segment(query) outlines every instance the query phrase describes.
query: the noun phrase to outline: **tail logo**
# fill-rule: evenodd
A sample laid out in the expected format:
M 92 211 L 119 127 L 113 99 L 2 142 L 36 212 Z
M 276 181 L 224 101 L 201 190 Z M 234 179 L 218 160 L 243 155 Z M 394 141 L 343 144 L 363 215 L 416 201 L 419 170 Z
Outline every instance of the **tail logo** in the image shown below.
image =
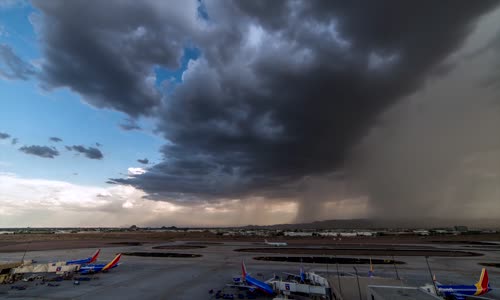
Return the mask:
M 246 267 L 244 261 L 242 261 L 242 267 L 241 265 L 242 269 L 242 275 L 243 279 L 245 278 L 247 273 L 246 271 Z
M 488 274 L 486 268 L 483 268 L 482 271 L 479 281 L 475 284 L 477 290 L 475 294 L 473 295 L 481 295 L 486 293 L 489 289 L 489 283 Z
M 100 249 L 98 249 L 92 257 L 89 263 L 92 263 L 96 261 L 100 253 Z
M 104 266 L 102 270 L 104 271 L 114 267 L 118 262 L 120 259 L 122 254 L 121 253 L 119 254 L 110 262 L 105 266 Z

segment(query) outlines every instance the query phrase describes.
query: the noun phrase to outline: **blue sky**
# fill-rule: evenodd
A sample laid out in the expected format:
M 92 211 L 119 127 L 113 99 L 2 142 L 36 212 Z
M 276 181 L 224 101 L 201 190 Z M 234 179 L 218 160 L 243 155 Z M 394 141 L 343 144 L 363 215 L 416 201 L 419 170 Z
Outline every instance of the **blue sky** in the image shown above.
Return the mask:
M 124 131 L 117 126 L 127 118 L 125 114 L 107 109 L 97 109 L 82 101 L 79 95 L 66 88 L 49 91 L 43 90 L 35 79 L 26 81 L 0 80 L 0 101 L 4 109 L 0 110 L 0 132 L 4 132 L 19 140 L 17 145 L 11 145 L 11 140 L 0 141 L 0 171 L 12 173 L 25 177 L 68 181 L 73 183 L 105 186 L 107 178 L 122 177 L 129 167 L 145 167 L 135 160 L 147 158 L 154 163 L 162 159 L 158 150 L 165 140 L 153 133 L 154 121 L 147 118 L 141 118 L 138 122 L 143 130 Z M 29 4 L 0 8 L 0 25 L 4 32 L 0 37 L 0 43 L 9 45 L 21 58 L 34 64 L 41 56 L 34 30 L 29 20 L 30 16 L 37 13 Z M 60 155 L 51 159 L 26 154 L 17 150 L 24 145 L 43 145 L 56 147 Z M 93 160 L 66 150 L 64 146 L 81 145 L 88 147 L 96 147 L 96 143 L 103 144 L 99 148 L 104 156 L 102 160 Z M 158 78 L 180 78 L 182 70 L 171 71 L 160 69 Z M 60 137 L 63 141 L 58 143 L 49 142 L 49 137 Z M 189 55 L 196 55 L 196 51 L 188 50 Z M 183 66 L 185 69 L 187 60 L 183 59 Z
M 246 224 L 257 221 L 274 220 L 283 222 L 295 215 L 294 204 L 268 204 L 262 199 L 257 198 L 243 202 L 232 200 L 226 204 L 203 202 L 196 205 L 183 205 L 163 199 L 156 201 L 145 199 L 146 193 L 140 189 L 125 185 L 111 185 L 105 182 L 112 178 L 127 178 L 130 170 L 140 168 L 147 170 L 164 159 L 159 149 L 170 142 L 156 130 L 158 119 L 143 114 L 134 120 L 142 130 L 124 130 L 119 125 L 128 123 L 129 115 L 118 110 L 94 107 L 79 94 L 67 87 L 50 90 L 44 89 L 36 76 L 30 76 L 28 80 L 7 79 L 0 77 L 0 133 L 10 134 L 10 139 L 0 139 L 0 227 L 87 226 L 129 226 L 133 224 L 149 226 L 165 225 L 192 226 L 208 226 L 234 224 Z M 43 14 L 26 1 L 13 0 L 0 3 L 0 45 L 8 48 L 23 61 L 39 72 L 44 56 L 38 35 L 32 22 Z M 177 69 L 169 69 L 165 66 L 153 65 L 149 76 L 156 76 L 155 87 L 167 99 L 182 82 L 182 76 L 189 66 L 189 61 L 202 57 L 202 51 L 191 42 L 186 42 Z M 26 146 L 43 146 L 57 149 L 60 154 L 53 159 L 25 153 L 19 149 Z M 103 159 L 91 159 L 80 153 L 65 149 L 75 145 L 97 149 L 103 154 Z M 204 6 L 193 0 L 187 7 L 191 13 L 206 21 L 208 16 Z M 137 159 L 149 159 L 149 165 L 140 164 Z M 0 59 L 0 70 L 9 68 Z M 60 142 L 50 141 L 51 137 L 61 138 Z M 266 207 L 266 212 L 261 212 L 261 206 Z M 274 215 L 279 206 L 279 216 Z

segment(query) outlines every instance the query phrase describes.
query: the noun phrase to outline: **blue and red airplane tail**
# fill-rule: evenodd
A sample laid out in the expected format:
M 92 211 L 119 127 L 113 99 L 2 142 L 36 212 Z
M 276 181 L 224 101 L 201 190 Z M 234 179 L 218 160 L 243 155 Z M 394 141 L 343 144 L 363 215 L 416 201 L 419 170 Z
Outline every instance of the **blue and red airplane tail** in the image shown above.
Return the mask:
M 479 281 L 475 284 L 475 286 L 477 290 L 475 294 L 476 295 L 481 295 L 486 293 L 490 290 L 488 274 L 486 268 L 483 268 L 481 274 Z
M 247 274 L 246 267 L 244 261 L 242 261 L 242 266 L 241 264 L 242 272 L 242 277 L 243 281 L 245 279 Z
M 120 259 L 122 255 L 121 253 L 117 255 L 116 256 L 112 261 L 105 265 L 102 269 L 102 271 L 105 271 L 115 267 L 116 266 L 117 266 Z
M 91 263 L 92 263 L 96 261 L 100 253 L 100 250 L 102 249 L 98 249 L 93 256 L 92 256 L 90 261 L 88 262 Z
M 98 249 L 92 256 L 84 259 L 72 260 L 66 262 L 67 265 L 78 264 L 79 264 L 83 265 L 92 263 L 96 261 L 99 255 L 100 251 L 100 249 Z

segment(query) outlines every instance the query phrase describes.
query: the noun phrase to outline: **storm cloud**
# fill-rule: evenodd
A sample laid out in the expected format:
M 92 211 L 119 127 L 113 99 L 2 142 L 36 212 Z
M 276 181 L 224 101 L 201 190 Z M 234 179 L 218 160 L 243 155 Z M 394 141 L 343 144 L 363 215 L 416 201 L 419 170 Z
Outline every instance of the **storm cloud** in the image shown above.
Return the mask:
M 10 134 L 5 133 L 1 132 L 0 133 L 0 139 L 6 139 L 10 138 Z
M 63 141 L 61 138 L 57 137 L 51 137 L 50 136 L 49 141 L 54 142 L 59 142 Z
M 416 91 L 451 52 L 459 46 L 472 28 L 473 22 L 489 5 L 471 6 L 465 1 L 458 14 L 451 14 L 446 3 L 413 4 L 390 2 L 377 2 L 373 8 L 332 2 L 306 2 L 295 5 L 285 2 L 276 2 L 272 15 L 266 14 L 271 8 L 253 1 L 254 5 L 239 3 L 217 7 L 207 6 L 208 16 L 213 16 L 220 25 L 207 34 L 217 43 L 206 41 L 204 57 L 190 63 L 183 75 L 183 83 L 177 87 L 161 112 L 159 129 L 172 144 L 162 147 L 165 161 L 153 167 L 148 173 L 126 181 L 152 192 L 169 191 L 236 197 L 252 193 L 271 194 L 290 191 L 286 184 L 299 181 L 305 176 L 327 174 L 341 167 L 351 148 L 374 125 L 379 114 L 403 97 Z M 395 24 L 405 23 L 404 28 Z
M 0 44 L 0 78 L 11 80 L 26 80 L 35 75 L 35 71 L 32 65 L 26 62 L 19 57 L 9 45 L 4 44 Z
M 136 161 L 142 164 L 148 164 L 149 162 L 150 161 L 146 158 L 142 159 L 139 159 Z
M 56 148 L 52 147 L 35 145 L 30 145 L 32 146 L 24 146 L 20 148 L 18 150 L 27 154 L 38 156 L 44 158 L 53 158 L 59 155 L 59 153 Z
M 87 158 L 91 159 L 95 159 L 99 160 L 103 158 L 103 154 L 102 153 L 99 149 L 92 147 L 86 147 L 82 145 L 75 145 L 71 146 L 66 146 L 66 149 L 70 151 L 75 151 L 79 153 L 84 154 Z
M 112 180 L 140 188 L 157 200 L 173 196 L 191 200 L 196 198 L 209 199 L 256 196 L 271 198 L 300 197 L 303 204 L 315 202 L 307 191 L 311 186 L 309 177 L 323 176 L 336 182 L 344 180 L 338 176 L 355 148 L 380 122 L 380 117 L 385 111 L 422 88 L 431 79 L 449 74 L 457 65 L 445 59 L 460 48 L 480 17 L 497 5 L 495 1 L 467 1 L 411 2 L 385 1 L 369 2 L 317 1 L 185 2 L 181 5 L 153 2 L 97 2 L 90 6 L 88 2 L 34 1 L 41 13 L 35 22 L 40 34 L 44 56 L 40 77 L 46 88 L 68 87 L 82 95 L 85 101 L 97 107 L 111 108 L 126 113 L 132 118 L 147 114 L 157 119 L 157 130 L 168 142 L 161 149 L 164 160 L 148 169 L 147 173 Z M 158 67 L 178 71 L 186 47 L 198 48 L 200 56 L 189 61 L 180 81 L 166 94 L 155 88 L 156 75 L 152 70 Z
M 96 2 L 78 1 L 71 3 L 64 1 L 34 1 L 34 5 L 43 13 L 33 18 L 41 38 L 44 55 L 41 77 L 44 88 L 49 89 L 68 87 L 80 94 L 92 105 L 102 108 L 111 108 L 125 112 L 133 116 L 151 113 L 160 103 L 161 96 L 155 87 L 155 78 L 151 70 L 153 66 L 158 65 L 174 69 L 178 68 L 183 51 L 184 41 L 197 24 L 195 18 L 188 13 L 196 9 L 197 1 L 192 0 L 181 3 L 150 1 L 146 3 L 139 3 L 132 1 L 116 1 Z

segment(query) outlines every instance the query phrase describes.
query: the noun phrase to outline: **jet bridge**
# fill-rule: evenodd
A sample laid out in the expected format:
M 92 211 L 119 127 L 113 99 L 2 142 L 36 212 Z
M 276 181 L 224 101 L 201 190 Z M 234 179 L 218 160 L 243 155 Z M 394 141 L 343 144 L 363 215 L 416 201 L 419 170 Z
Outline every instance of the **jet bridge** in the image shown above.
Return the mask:
M 331 299 L 331 289 L 327 280 L 324 278 L 314 273 L 310 272 L 306 272 L 305 275 L 306 281 L 304 282 L 285 281 L 279 280 L 272 280 L 268 282 L 273 288 L 276 292 L 286 295 L 292 295 L 297 293 L 314 297 L 321 297 L 324 299 Z
M 63 274 L 69 272 L 75 272 L 80 269 L 80 265 L 66 265 L 66 262 L 53 262 L 55 263 L 35 264 L 29 264 L 20 266 L 11 270 L 11 274 L 35 273 L 50 273 Z

